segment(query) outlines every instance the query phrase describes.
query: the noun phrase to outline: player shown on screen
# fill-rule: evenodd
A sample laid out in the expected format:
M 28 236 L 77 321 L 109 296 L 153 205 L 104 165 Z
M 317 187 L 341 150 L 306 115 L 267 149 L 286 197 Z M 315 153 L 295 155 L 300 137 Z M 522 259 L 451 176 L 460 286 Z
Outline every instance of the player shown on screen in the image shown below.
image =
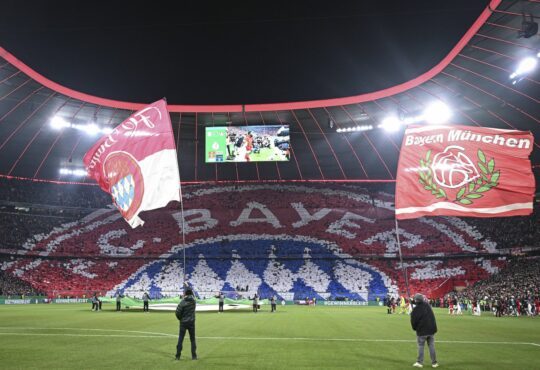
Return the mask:
M 245 139 L 246 139 L 246 152 L 245 157 L 246 161 L 250 162 L 250 155 L 253 149 L 253 136 L 251 131 L 248 131 L 248 132 Z
M 237 136 L 233 133 L 227 132 L 226 141 L 227 154 L 228 154 L 227 160 L 234 160 L 235 154 L 235 136 Z

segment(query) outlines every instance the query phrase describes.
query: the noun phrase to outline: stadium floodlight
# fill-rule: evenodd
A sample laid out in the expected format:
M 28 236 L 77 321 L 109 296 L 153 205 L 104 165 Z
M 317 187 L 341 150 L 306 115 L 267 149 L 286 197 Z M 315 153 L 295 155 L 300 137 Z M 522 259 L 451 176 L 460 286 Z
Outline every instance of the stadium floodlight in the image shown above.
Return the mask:
M 401 122 L 398 117 L 394 116 L 388 116 L 382 120 L 382 122 L 378 127 L 383 129 L 389 132 L 393 132 L 398 131 L 401 125 Z
M 69 127 L 71 126 L 69 122 L 68 122 L 63 118 L 59 116 L 55 116 L 51 119 L 50 123 L 51 127 L 58 130 L 61 130 L 62 128 Z
M 86 133 L 92 136 L 93 136 L 99 133 L 101 130 L 97 124 L 93 123 L 90 123 L 86 125 L 85 128 Z
M 78 177 L 82 177 L 87 176 L 87 171 L 84 169 L 76 168 L 78 169 L 63 168 L 59 168 L 61 169 L 59 171 L 61 175 L 70 175 Z
M 533 71 L 536 67 L 538 63 L 537 59 L 533 57 L 527 57 L 523 59 L 522 59 L 518 65 L 515 71 L 510 75 L 510 79 L 516 79 L 516 78 L 527 74 Z
M 447 105 L 442 102 L 436 102 L 431 104 L 426 108 L 424 112 L 423 117 L 426 123 L 431 124 L 440 124 L 444 123 L 448 121 L 452 115 L 452 111 Z
M 336 131 L 336 132 L 341 133 L 350 132 L 354 132 L 365 131 L 373 129 L 373 126 L 371 125 L 358 125 L 356 126 L 349 127 L 343 128 L 338 128 Z

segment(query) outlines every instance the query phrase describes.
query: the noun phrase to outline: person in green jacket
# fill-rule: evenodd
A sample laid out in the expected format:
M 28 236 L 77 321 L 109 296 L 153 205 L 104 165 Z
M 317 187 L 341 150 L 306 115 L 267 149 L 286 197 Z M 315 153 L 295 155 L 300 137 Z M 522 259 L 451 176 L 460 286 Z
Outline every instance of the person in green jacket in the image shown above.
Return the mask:
M 175 313 L 177 318 L 180 322 L 179 336 L 177 345 L 177 349 L 175 359 L 179 361 L 183 346 L 183 341 L 187 330 L 189 334 L 191 345 L 192 360 L 197 360 L 195 330 L 195 319 L 196 303 L 191 289 L 187 289 L 185 292 L 184 297 L 178 305 Z

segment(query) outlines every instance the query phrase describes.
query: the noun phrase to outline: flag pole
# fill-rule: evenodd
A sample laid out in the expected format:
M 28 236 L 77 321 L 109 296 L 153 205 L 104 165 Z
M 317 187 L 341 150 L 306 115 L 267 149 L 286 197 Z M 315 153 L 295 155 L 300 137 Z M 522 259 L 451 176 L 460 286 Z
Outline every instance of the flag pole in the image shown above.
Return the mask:
M 404 266 L 403 262 L 402 253 L 399 235 L 399 231 L 398 222 L 397 218 L 395 218 L 395 222 L 396 238 L 398 247 L 399 259 L 403 274 L 404 274 L 406 291 L 409 298 L 411 297 L 409 288 L 407 268 Z
M 182 226 L 182 240 L 183 262 L 183 291 L 187 286 L 186 261 L 186 255 L 185 251 L 186 247 L 185 238 L 185 223 L 184 216 L 183 197 L 181 181 L 181 175 L 180 166 L 178 162 L 179 189 L 179 194 L 181 210 Z M 178 148 L 177 150 L 178 143 L 175 143 L 175 150 L 177 154 L 177 160 L 178 158 Z M 166 104 L 167 102 L 166 97 L 162 97 Z M 172 128 L 172 121 L 171 123 L 171 130 Z
M 185 226 L 184 213 L 183 200 L 182 189 L 181 180 L 179 185 L 180 199 L 181 212 L 182 226 L 182 239 L 183 261 L 183 274 L 184 286 L 186 286 L 187 282 L 186 277 L 187 279 L 186 268 L 186 255 L 185 251 L 186 247 L 185 238 Z M 179 172 L 179 180 L 180 178 L 180 170 Z

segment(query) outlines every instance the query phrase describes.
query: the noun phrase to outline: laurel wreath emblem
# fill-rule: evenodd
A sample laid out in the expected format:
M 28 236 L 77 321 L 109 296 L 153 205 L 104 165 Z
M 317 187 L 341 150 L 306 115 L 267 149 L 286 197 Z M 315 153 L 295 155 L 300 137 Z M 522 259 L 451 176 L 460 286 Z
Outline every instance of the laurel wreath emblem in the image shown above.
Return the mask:
M 456 194 L 455 198 L 450 201 L 464 205 L 469 205 L 473 204 L 475 199 L 482 198 L 486 192 L 497 186 L 500 175 L 500 170 L 496 170 L 494 157 L 488 160 L 482 150 L 478 149 L 477 154 L 478 160 L 477 165 L 481 172 L 479 177 L 460 188 Z M 420 158 L 420 168 L 418 180 L 423 187 L 438 199 L 443 198 L 446 200 L 450 200 L 446 192 L 433 181 L 433 175 L 431 167 L 432 159 L 431 155 L 432 151 L 428 150 L 424 158 Z

